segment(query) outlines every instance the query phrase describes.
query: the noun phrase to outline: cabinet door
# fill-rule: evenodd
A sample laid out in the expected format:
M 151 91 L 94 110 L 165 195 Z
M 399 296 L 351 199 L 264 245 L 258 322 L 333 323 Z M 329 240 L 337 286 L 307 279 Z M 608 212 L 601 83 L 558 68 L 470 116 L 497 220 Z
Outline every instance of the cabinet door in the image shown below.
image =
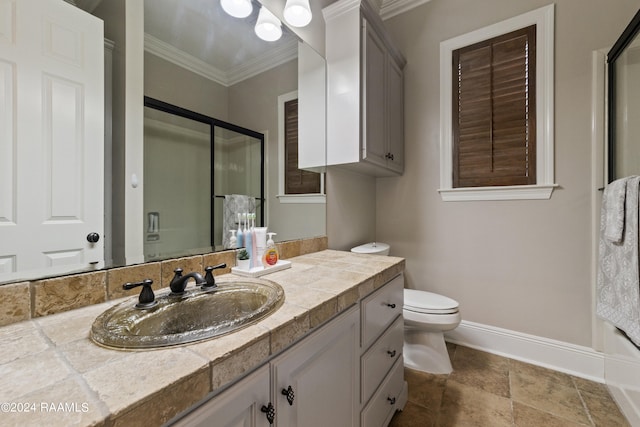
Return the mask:
M 362 127 L 362 138 L 363 150 L 362 157 L 369 162 L 386 168 L 387 161 L 385 113 L 385 97 L 386 85 L 385 78 L 386 56 L 386 49 L 383 42 L 370 25 L 363 19 L 362 50 L 363 95 L 362 104 L 363 108 Z
M 187 415 L 171 425 L 175 427 L 269 427 L 270 423 L 261 409 L 265 405 L 269 405 L 270 379 L 269 365 L 265 365 L 239 382 L 194 410 Z
M 282 427 L 288 426 L 297 427 L 358 426 L 359 355 L 358 346 L 359 322 L 359 310 L 355 307 L 308 337 L 272 362 L 272 377 L 274 381 L 274 404 L 276 408 L 277 426 Z M 292 399 L 290 404 L 283 392 L 290 391 Z
M 404 170 L 404 113 L 403 109 L 404 105 L 403 94 L 403 71 L 393 59 L 389 58 L 387 72 L 387 130 L 387 144 L 389 155 L 387 166 L 394 171 L 402 174 Z

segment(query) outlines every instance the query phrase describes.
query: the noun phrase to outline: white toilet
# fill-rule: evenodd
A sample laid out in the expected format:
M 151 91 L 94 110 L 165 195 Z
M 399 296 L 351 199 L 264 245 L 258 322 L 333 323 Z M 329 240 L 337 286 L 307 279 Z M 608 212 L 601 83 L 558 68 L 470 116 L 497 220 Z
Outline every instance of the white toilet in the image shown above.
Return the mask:
M 458 302 L 450 298 L 435 293 L 410 289 L 404 289 L 404 303 L 403 307 L 404 325 L 404 344 L 403 348 L 404 366 L 414 369 L 435 374 L 446 374 L 452 372 L 452 367 L 444 339 L 444 332 L 455 329 L 461 322 Z M 374 242 L 351 248 L 351 252 L 384 255 L 389 255 L 389 244 Z

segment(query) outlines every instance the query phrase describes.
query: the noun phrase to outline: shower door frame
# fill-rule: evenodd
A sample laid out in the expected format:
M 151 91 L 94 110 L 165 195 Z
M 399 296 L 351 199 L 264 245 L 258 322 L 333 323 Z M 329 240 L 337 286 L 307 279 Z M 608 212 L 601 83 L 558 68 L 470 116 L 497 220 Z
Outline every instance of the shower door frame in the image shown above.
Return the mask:
M 215 151 L 214 149 L 215 127 L 219 127 L 249 136 L 260 140 L 260 153 L 261 157 L 260 166 L 260 197 L 256 198 L 256 202 L 260 202 L 260 216 L 257 226 L 264 226 L 264 215 L 266 200 L 264 193 L 265 167 L 265 157 L 264 134 L 221 120 L 146 96 L 144 96 L 144 106 L 170 114 L 175 115 L 210 125 L 210 163 L 211 167 L 210 180 L 210 241 L 212 249 L 215 251 L 215 245 L 214 236 L 215 232 L 214 221 L 215 216 L 214 211 L 215 198 L 224 196 L 215 194 L 214 185 L 214 179 Z

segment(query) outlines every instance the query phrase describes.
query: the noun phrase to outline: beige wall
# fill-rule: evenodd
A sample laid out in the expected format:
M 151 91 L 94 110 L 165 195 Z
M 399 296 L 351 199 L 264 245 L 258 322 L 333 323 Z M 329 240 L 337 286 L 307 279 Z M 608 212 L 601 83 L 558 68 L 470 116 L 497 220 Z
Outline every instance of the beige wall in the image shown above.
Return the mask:
M 274 240 L 279 241 L 307 237 L 323 236 L 326 232 L 326 209 L 324 204 L 282 204 L 276 196 L 278 192 L 278 117 L 277 106 L 278 96 L 297 90 L 297 59 L 243 81 L 231 87 L 229 94 L 229 120 L 234 123 L 261 132 L 265 132 L 265 153 L 266 163 L 265 192 L 267 196 L 267 225 L 270 231 L 278 233 Z
M 548 4 L 548 0 L 432 0 L 425 4 L 388 20 L 385 24 L 407 59 L 405 74 L 405 135 L 406 171 L 402 177 L 378 179 L 376 194 L 376 238 L 391 244 L 392 254 L 407 258 L 407 287 L 439 292 L 459 300 L 463 319 L 585 346 L 591 346 L 591 292 L 590 259 L 591 231 L 590 144 L 591 54 L 593 50 L 610 47 L 631 19 L 638 6 L 636 0 L 556 0 L 555 65 L 555 165 L 556 181 L 560 186 L 549 201 L 443 202 L 437 192 L 439 183 L 439 42 Z M 329 230 L 333 231 L 338 209 L 344 230 L 358 220 L 341 206 L 329 205 Z M 329 233 L 329 245 L 333 246 L 334 233 Z
M 329 168 L 326 181 L 327 189 L 327 233 L 329 248 L 339 250 L 349 250 L 354 246 L 376 240 L 376 178 L 359 174 L 342 168 Z
M 145 95 L 169 103 L 221 120 L 227 121 L 228 115 L 228 88 L 152 54 L 145 52 L 145 73 L 144 77 Z

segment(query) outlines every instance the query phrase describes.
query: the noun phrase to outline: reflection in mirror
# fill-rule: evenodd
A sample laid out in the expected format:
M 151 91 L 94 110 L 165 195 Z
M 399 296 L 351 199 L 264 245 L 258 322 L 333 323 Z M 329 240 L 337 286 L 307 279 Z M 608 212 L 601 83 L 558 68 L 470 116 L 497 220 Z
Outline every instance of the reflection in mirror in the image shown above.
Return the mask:
M 298 38 L 283 25 L 281 38 L 273 42 L 262 41 L 254 31 L 260 8 L 259 2 L 253 2 L 253 11 L 248 17 L 240 19 L 230 17 L 217 1 L 185 0 L 145 0 L 145 95 L 175 105 L 264 134 L 264 163 L 269 166 L 264 172 L 264 225 L 277 233 L 276 241 L 325 235 L 325 203 L 282 203 L 278 193 L 279 159 L 278 140 L 279 136 L 278 96 L 298 90 Z M 221 209 L 223 199 L 216 198 L 214 217 Z M 217 196 L 230 192 L 215 188 Z M 225 166 L 217 162 L 215 167 L 223 172 Z M 319 116 L 313 124 L 321 124 L 325 121 Z M 219 247 L 221 241 L 220 237 L 216 237 L 215 246 Z
M 99 46 L 87 43 L 86 61 L 101 64 L 103 42 L 112 46 L 112 50 L 105 49 L 105 122 L 105 142 L 104 175 L 98 172 L 101 166 L 90 167 L 91 176 L 104 178 L 105 197 L 89 191 L 88 206 L 104 208 L 104 232 L 96 247 L 104 248 L 104 256 L 95 264 L 69 267 L 60 265 L 61 270 L 24 270 L 18 275 L 0 276 L 0 283 L 34 279 L 77 271 L 92 270 L 103 266 L 110 267 L 143 262 L 144 240 L 149 220 L 143 209 L 143 187 L 150 182 L 144 177 L 143 152 L 143 94 L 264 134 L 264 224 L 277 233 L 276 240 L 281 241 L 325 235 L 325 203 L 281 203 L 278 197 L 279 140 L 277 102 L 278 96 L 298 90 L 297 38 L 283 25 L 283 37 L 277 42 L 269 43 L 259 40 L 252 27 L 257 17 L 259 3 L 253 0 L 254 14 L 244 19 L 231 18 L 220 9 L 219 1 L 201 0 L 146 0 L 143 4 L 126 0 L 77 0 L 75 4 L 84 8 L 84 12 L 65 2 L 45 2 L 66 9 L 57 14 L 56 22 L 68 19 L 77 30 L 81 14 L 104 20 L 104 37 Z M 23 239 L 18 242 L 21 251 L 35 251 L 34 239 Z M 87 94 L 103 87 L 102 82 L 84 85 Z M 0 254 L 0 270 L 10 265 L 10 259 Z M 18 26 L 15 34 L 32 33 L 31 29 Z M 314 123 L 324 124 L 323 110 Z M 87 229 L 81 236 L 85 245 L 86 237 L 94 229 Z M 129 253 L 131 235 L 138 239 Z M 24 78 L 19 67 L 14 75 L 19 79 Z M 52 152 L 54 160 L 64 158 L 57 152 Z M 184 164 L 164 173 L 185 169 Z M 95 156 L 83 164 L 95 164 Z M 23 2 L 15 2 L 18 9 L 25 7 Z M 97 78 L 101 73 L 96 71 L 89 74 Z M 37 23 L 41 19 L 19 21 Z M 158 224 L 164 225 L 166 219 L 161 217 Z M 95 121 L 101 114 L 90 114 Z M 300 99 L 301 108 L 307 101 Z M 0 160 L 12 159 L 3 155 Z M 244 22 L 244 30 L 237 27 Z
M 183 109 L 149 98 L 145 98 L 144 169 L 145 182 L 144 197 L 144 207 L 146 224 L 144 235 L 145 260 L 149 261 L 196 253 L 202 253 L 230 248 L 228 241 L 231 229 L 238 230 L 238 214 L 256 213 L 255 225 L 262 226 L 264 211 L 263 150 L 264 138 L 262 134 Z
M 609 118 L 608 122 L 609 130 L 609 150 L 608 173 L 609 182 L 619 178 L 640 174 L 640 124 L 640 70 L 640 10 L 638 12 L 608 54 L 608 76 Z

